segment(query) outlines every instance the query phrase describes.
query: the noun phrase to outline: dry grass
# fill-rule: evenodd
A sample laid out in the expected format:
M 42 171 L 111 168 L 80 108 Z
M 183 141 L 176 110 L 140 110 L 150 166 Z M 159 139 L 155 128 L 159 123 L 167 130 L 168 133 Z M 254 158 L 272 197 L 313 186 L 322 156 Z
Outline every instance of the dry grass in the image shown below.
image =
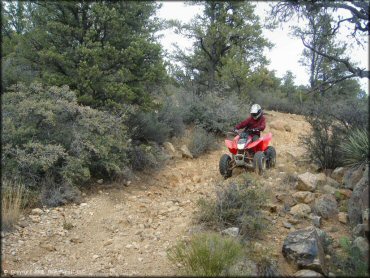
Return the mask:
M 16 182 L 5 181 L 3 182 L 2 189 L 2 230 L 11 230 L 14 225 L 18 220 L 23 208 L 23 201 L 25 193 L 25 189 L 23 184 Z

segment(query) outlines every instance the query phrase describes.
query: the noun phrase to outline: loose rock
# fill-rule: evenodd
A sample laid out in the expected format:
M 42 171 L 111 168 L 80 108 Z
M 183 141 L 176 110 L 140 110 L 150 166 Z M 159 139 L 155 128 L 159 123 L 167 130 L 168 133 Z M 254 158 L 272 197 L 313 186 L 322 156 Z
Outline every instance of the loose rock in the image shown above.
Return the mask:
M 337 202 L 334 196 L 330 194 L 324 194 L 317 199 L 315 200 L 314 207 L 314 211 L 315 211 L 317 215 L 321 216 L 326 219 L 328 219 L 338 213 Z

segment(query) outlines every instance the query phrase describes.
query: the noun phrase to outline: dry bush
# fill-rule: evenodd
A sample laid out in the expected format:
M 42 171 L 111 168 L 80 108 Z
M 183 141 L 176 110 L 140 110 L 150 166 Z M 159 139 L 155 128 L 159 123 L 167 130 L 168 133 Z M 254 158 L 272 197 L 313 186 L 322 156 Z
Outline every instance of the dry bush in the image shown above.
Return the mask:
M 262 208 L 266 201 L 268 195 L 260 188 L 249 188 L 242 184 L 231 183 L 229 186 L 222 191 L 218 191 L 216 200 L 200 199 L 198 202 L 200 209 L 197 216 L 198 221 L 205 224 L 211 228 L 218 230 L 220 230 L 231 227 L 239 227 L 240 233 L 243 237 L 251 239 L 260 237 L 267 228 L 268 224 L 267 220 L 263 217 Z
M 25 189 L 24 185 L 18 182 L 6 180 L 3 180 L 2 189 L 1 188 L 2 198 L 2 230 L 11 230 L 14 225 L 18 220 L 21 213 L 24 205 Z

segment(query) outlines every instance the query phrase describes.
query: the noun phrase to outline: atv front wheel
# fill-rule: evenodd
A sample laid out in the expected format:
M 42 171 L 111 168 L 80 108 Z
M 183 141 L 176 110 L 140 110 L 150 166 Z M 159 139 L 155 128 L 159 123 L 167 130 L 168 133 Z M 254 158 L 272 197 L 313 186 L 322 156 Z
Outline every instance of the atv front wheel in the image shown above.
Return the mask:
M 273 146 L 269 146 L 265 151 L 266 160 L 266 164 L 267 168 L 271 168 L 275 167 L 276 163 L 276 151 L 274 147 Z
M 253 166 L 255 170 L 256 173 L 260 175 L 265 171 L 266 167 L 266 158 L 264 152 L 260 151 L 256 152 L 253 158 Z
M 231 159 L 231 158 L 229 155 L 225 154 L 223 154 L 220 159 L 219 164 L 219 170 L 221 175 L 226 179 L 232 176 L 232 169 L 230 169 Z

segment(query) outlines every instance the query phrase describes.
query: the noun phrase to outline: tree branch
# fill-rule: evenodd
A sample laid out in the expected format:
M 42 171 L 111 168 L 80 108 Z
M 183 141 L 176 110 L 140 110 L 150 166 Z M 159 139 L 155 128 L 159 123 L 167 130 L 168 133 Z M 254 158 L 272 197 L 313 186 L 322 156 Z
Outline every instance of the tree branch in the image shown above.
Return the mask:
M 312 51 L 330 60 L 331 60 L 344 64 L 344 65 L 350 73 L 351 72 L 354 76 L 352 77 L 358 77 L 362 78 L 366 77 L 366 78 L 370 79 L 370 71 L 363 70 L 359 68 L 356 68 L 351 65 L 347 59 L 341 59 L 337 57 L 329 55 L 312 47 L 308 44 L 305 42 L 303 37 L 301 37 L 301 39 L 305 47 L 306 47 Z

